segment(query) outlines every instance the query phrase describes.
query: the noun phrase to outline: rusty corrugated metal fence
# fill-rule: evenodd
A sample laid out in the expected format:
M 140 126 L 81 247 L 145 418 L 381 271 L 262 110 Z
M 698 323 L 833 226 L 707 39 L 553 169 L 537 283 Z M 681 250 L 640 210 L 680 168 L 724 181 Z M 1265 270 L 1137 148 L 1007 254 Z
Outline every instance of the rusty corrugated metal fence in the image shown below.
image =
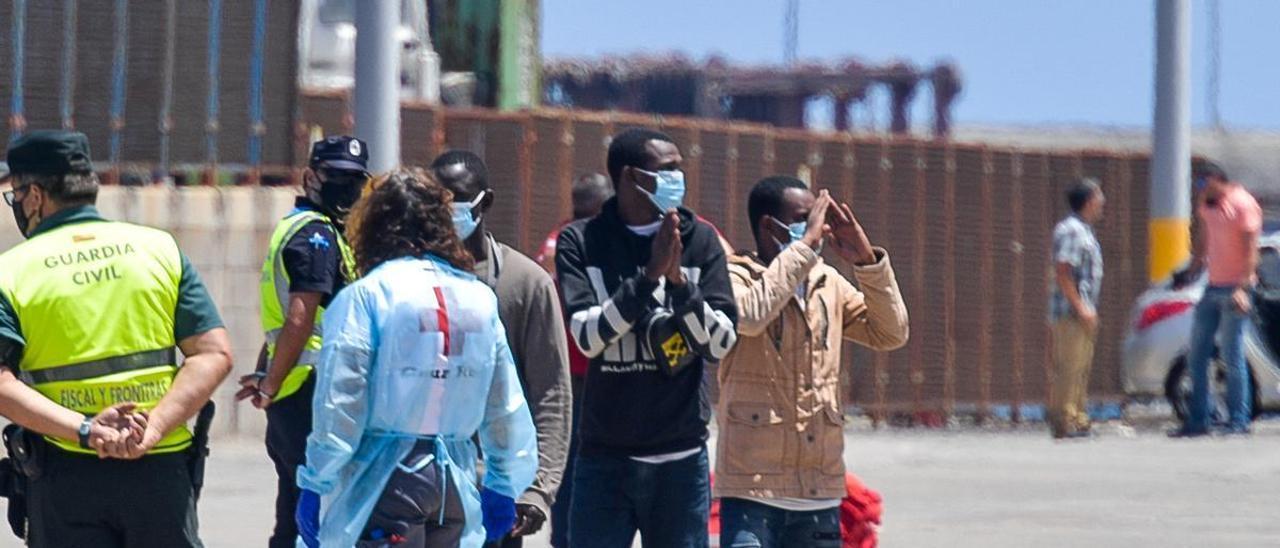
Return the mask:
M 1146 157 L 1102 152 L 1034 152 L 927 141 L 813 133 L 748 124 L 569 111 L 506 112 L 450 110 L 409 103 L 402 108 L 402 161 L 423 166 L 446 148 L 467 148 L 486 158 L 498 198 L 491 228 L 504 240 L 532 254 L 548 232 L 571 214 L 570 186 L 575 174 L 603 170 L 609 135 L 629 125 L 659 127 L 672 135 L 684 150 L 690 186 L 686 203 L 717 225 L 736 246 L 751 246 L 745 199 L 751 184 L 768 174 L 809 172 L 814 182 L 852 205 L 875 242 L 889 248 L 913 319 L 911 343 L 890 355 L 850 348 L 849 400 L 881 420 L 903 415 L 930 423 L 951 412 L 1018 417 L 1023 405 L 1043 402 L 1050 374 L 1046 319 L 1049 231 L 1066 210 L 1062 192 L 1074 177 L 1087 174 L 1102 180 L 1109 199 L 1107 220 L 1098 228 L 1107 266 L 1101 315 L 1102 327 L 1090 392 L 1097 398 L 1119 398 L 1119 344 L 1130 302 L 1145 285 L 1148 169 Z M 69 127 L 87 132 L 106 181 L 140 183 L 172 178 L 177 183 L 297 183 L 313 133 L 352 131 L 350 102 L 346 93 L 304 93 L 297 90 L 298 3 L 255 0 L 73 2 L 0 1 L 0 112 L 11 135 L 29 128 Z
M 1120 399 L 1120 341 L 1132 300 L 1146 285 L 1147 160 L 1146 156 L 1084 151 L 1074 153 L 1025 151 L 941 142 L 827 134 L 689 119 L 659 119 L 624 114 L 554 111 L 515 113 L 446 110 L 409 104 L 403 111 L 402 157 L 405 164 L 424 165 L 447 148 L 468 148 L 485 158 L 498 198 L 490 225 L 499 238 L 532 255 L 546 234 L 570 215 L 570 184 L 575 175 L 589 171 L 604 172 L 608 136 L 627 126 L 656 127 L 672 135 L 684 151 L 689 188 L 686 203 L 719 227 L 735 246 L 752 246 L 745 199 L 751 185 L 768 174 L 810 172 L 814 183 L 850 203 L 874 241 L 889 248 L 912 318 L 911 343 L 887 355 L 850 347 L 849 401 L 879 419 L 904 417 L 928 423 L 952 413 L 1019 417 L 1023 408 L 1044 402 L 1050 377 L 1047 313 L 1051 228 L 1067 211 L 1064 194 L 1073 178 L 1086 175 L 1101 179 L 1108 197 L 1108 217 L 1097 227 L 1106 262 L 1100 336 L 1090 394 L 1103 401 Z M 312 95 L 303 99 L 304 122 L 331 132 L 350 129 L 343 96 Z

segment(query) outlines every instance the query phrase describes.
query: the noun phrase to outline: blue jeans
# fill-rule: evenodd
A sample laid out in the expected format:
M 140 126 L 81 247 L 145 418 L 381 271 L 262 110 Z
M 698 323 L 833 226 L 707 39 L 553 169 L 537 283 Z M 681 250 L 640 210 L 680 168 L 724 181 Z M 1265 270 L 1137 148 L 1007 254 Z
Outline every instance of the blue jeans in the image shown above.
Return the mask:
M 574 476 L 574 492 L 571 500 L 570 541 L 574 548 L 630 548 L 637 530 L 646 548 L 704 548 L 708 546 L 708 526 L 710 502 L 708 457 L 705 446 L 698 454 L 676 461 L 659 464 L 642 463 L 626 457 L 578 456 Z
M 839 519 L 839 507 L 814 511 L 790 511 L 743 499 L 725 497 L 721 502 L 721 530 L 720 547 L 725 548 L 840 548 L 842 542 Z
M 1235 287 L 1209 286 L 1195 309 L 1190 353 L 1188 363 L 1192 384 L 1192 398 L 1189 404 L 1189 416 L 1185 427 L 1189 430 L 1200 431 L 1207 430 L 1209 423 L 1209 363 L 1214 354 L 1215 338 L 1226 373 L 1226 402 L 1229 424 L 1233 428 L 1247 427 L 1251 421 L 1251 397 L 1247 367 L 1243 352 L 1243 334 L 1248 315 L 1241 313 L 1234 308 L 1232 297 Z

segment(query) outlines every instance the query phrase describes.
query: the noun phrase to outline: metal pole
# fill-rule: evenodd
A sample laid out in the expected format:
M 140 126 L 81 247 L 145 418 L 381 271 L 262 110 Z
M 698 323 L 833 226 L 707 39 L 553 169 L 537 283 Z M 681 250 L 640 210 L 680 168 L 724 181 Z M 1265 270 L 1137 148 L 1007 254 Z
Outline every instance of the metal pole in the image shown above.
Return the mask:
M 78 11 L 77 0 L 64 0 L 63 11 L 63 32 L 60 89 L 60 110 L 62 129 L 69 130 L 74 128 L 74 110 L 76 63 L 77 58 L 77 29 Z
M 26 123 L 24 112 L 24 92 L 26 8 L 27 4 L 26 0 L 13 0 L 13 17 L 11 31 L 12 63 L 10 109 L 9 125 L 11 139 L 19 136 L 25 131 Z
M 161 178 L 170 178 L 172 116 L 174 91 L 174 79 L 176 55 L 177 0 L 166 0 L 165 5 L 166 14 L 164 62 L 162 70 L 162 93 L 158 124 L 158 128 L 160 132 L 160 141 L 159 145 Z
M 251 169 L 252 184 L 260 184 L 261 172 L 262 138 L 266 131 L 263 106 L 263 74 L 268 6 L 267 0 L 256 0 L 254 8 L 253 39 L 250 62 L 249 101 L 250 130 L 248 137 L 248 158 Z
M 400 50 L 396 35 L 400 20 L 400 2 L 396 0 L 375 0 L 358 3 L 356 14 L 355 121 L 356 125 L 355 136 L 365 141 L 369 148 L 369 170 L 375 173 L 387 171 L 398 166 L 400 162 L 399 68 Z
M 129 4 L 128 0 L 115 0 L 114 26 L 110 117 L 110 140 L 111 184 L 120 184 L 120 166 L 123 142 L 123 133 L 125 126 L 125 117 L 127 86 L 128 40 L 128 14 Z
M 220 103 L 219 84 L 220 59 L 222 0 L 210 0 L 209 7 L 207 74 L 205 139 L 206 145 L 206 166 L 203 184 L 216 185 L 219 144 L 218 134 L 219 128 Z
M 1156 95 L 1153 132 L 1152 180 L 1150 184 L 1149 275 L 1152 282 L 1162 280 L 1190 257 L 1190 41 L 1191 26 L 1189 0 L 1156 0 Z

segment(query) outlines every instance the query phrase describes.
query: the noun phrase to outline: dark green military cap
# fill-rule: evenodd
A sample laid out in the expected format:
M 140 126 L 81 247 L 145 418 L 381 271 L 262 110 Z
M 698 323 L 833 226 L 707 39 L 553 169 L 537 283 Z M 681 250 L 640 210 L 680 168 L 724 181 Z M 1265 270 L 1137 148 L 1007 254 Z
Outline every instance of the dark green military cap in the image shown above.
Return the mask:
M 9 173 L 3 176 L 5 180 L 14 175 L 60 175 L 70 173 L 86 173 L 92 171 L 88 138 L 83 133 L 58 130 L 36 130 L 24 134 L 11 142 L 6 153 Z

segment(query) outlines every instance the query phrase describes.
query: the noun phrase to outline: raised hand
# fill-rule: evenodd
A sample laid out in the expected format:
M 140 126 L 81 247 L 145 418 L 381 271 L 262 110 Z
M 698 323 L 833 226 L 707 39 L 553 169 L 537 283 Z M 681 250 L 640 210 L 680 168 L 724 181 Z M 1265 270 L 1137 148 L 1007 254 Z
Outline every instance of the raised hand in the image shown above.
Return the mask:
M 678 217 L 672 216 L 676 219 L 672 224 L 670 237 L 672 241 L 672 258 L 665 276 L 669 284 L 678 285 L 683 285 L 686 281 L 681 266 L 681 260 L 683 252 L 683 244 L 679 230 L 679 222 Z
M 834 204 L 833 200 L 826 189 L 820 191 L 811 209 L 806 222 L 806 230 L 801 240 L 806 245 L 812 249 L 817 250 L 825 236 L 832 231 L 828 221 L 828 212 Z
M 669 210 L 663 217 L 662 222 L 653 240 L 650 259 L 646 267 L 645 274 L 649 280 L 656 282 L 662 277 L 670 274 L 672 269 L 672 263 L 675 262 L 675 269 L 678 270 L 682 245 L 679 238 L 679 217 L 675 210 Z M 675 281 L 668 276 L 669 283 Z M 681 275 L 679 283 L 683 283 Z
M 875 252 L 867 236 L 848 204 L 838 204 L 830 209 L 829 220 L 831 224 L 836 251 L 841 258 L 859 265 L 870 265 L 876 262 Z

